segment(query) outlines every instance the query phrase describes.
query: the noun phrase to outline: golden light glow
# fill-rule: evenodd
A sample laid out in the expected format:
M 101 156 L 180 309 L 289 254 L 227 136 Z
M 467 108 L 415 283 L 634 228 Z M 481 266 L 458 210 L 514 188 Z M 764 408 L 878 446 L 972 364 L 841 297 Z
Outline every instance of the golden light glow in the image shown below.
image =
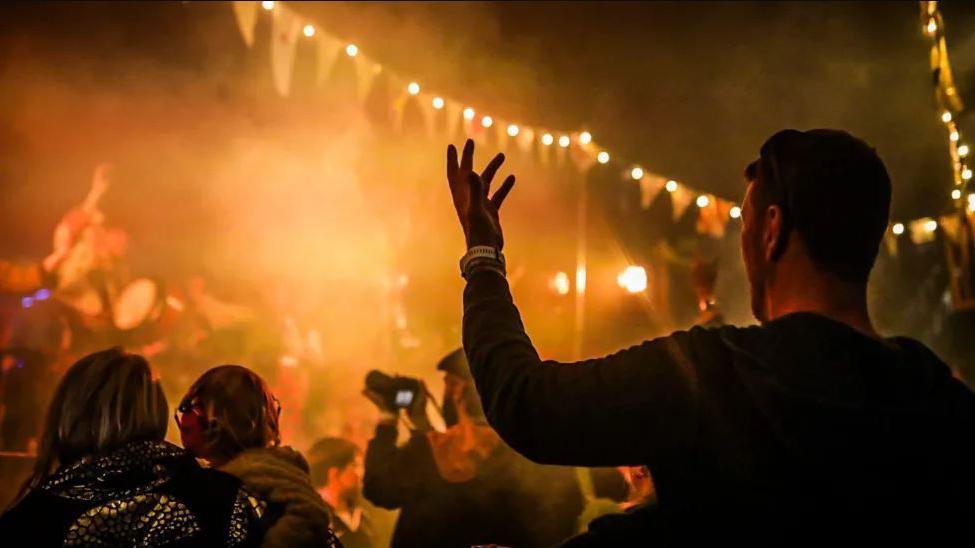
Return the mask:
M 964 157 L 968 155 L 969 151 L 969 146 L 965 144 L 963 144 L 958 147 L 958 152 L 959 156 Z
M 644 176 L 644 172 L 642 168 L 638 166 L 632 168 L 630 173 L 631 177 L 635 180 L 640 180 Z
M 303 33 L 305 37 L 310 37 L 314 36 L 315 32 L 315 30 L 314 26 L 310 24 L 306 24 L 303 28 Z
M 946 111 L 944 112 L 943 112 L 941 116 L 941 120 L 945 123 L 947 123 L 951 122 L 952 118 L 952 114 L 950 112 Z
M 444 99 L 438 96 L 439 97 L 434 97 L 432 100 L 432 105 L 434 108 L 439 110 L 443 108 L 445 104 Z
M 892 227 L 892 233 L 896 235 L 900 235 L 904 233 L 905 227 L 903 224 L 898 222 L 899 223 L 895 223 Z
M 975 212 L 975 193 L 971 194 L 970 193 L 967 197 L 968 204 L 968 208 L 970 212 Z
M 269 11 L 274 9 L 275 6 L 275 2 L 271 0 L 263 0 L 261 4 L 263 8 L 264 9 Z
M 938 224 L 936 220 L 933 219 L 927 220 L 924 225 L 924 229 L 928 232 L 933 232 L 937 230 Z
M 475 111 L 472 107 L 468 107 L 464 109 L 463 113 L 463 117 L 467 120 L 469 121 L 474 119 L 475 115 Z
M 741 217 L 741 208 L 738 206 L 734 206 L 730 208 L 729 214 L 731 218 L 737 219 Z
M 492 127 L 493 123 L 493 118 L 489 116 L 484 116 L 481 121 L 482 126 L 486 128 Z
M 570 137 L 567 135 L 561 135 L 558 140 L 559 146 L 563 148 L 567 148 L 570 145 L 571 141 Z
M 637 293 L 646 290 L 647 286 L 647 274 L 645 269 L 640 266 L 628 266 L 623 272 L 618 275 L 617 282 L 620 287 L 625 289 L 630 293 Z
M 669 192 L 675 192 L 678 188 L 678 184 L 676 181 L 672 180 L 668 180 L 665 185 L 665 189 Z
M 937 23 L 935 19 L 931 18 L 927 24 L 926 29 L 928 33 L 933 35 L 937 30 Z
M 519 131 L 520 131 L 518 126 L 514 124 L 509 124 L 507 127 L 507 133 L 510 137 L 514 137 L 518 135 Z
M 579 142 L 584 145 L 588 144 L 592 141 L 592 137 L 591 133 L 587 131 L 584 131 L 580 133 L 579 138 Z
M 706 195 L 699 195 L 696 200 L 696 205 L 701 208 L 707 207 L 710 203 L 710 198 Z
M 420 91 L 420 85 L 416 82 L 410 82 L 407 87 L 408 93 L 411 95 L 418 95 Z
M 597 161 L 601 164 L 605 164 L 609 162 L 610 158 L 610 157 L 609 153 L 605 151 L 602 151 L 597 154 Z
M 550 284 L 553 290 L 560 295 L 567 295 L 571 289 L 571 281 L 567 273 L 559 271 L 555 274 Z
M 951 193 L 951 198 L 955 200 L 957 200 L 961 198 L 961 190 L 959 189 L 953 189 Z
M 547 146 L 552 145 L 554 141 L 554 137 L 549 133 L 545 133 L 542 137 L 541 140 L 543 144 Z
M 956 131 L 952 131 L 949 136 L 951 141 L 956 143 L 959 139 L 959 133 Z
M 970 180 L 972 177 L 972 170 L 968 167 L 964 168 L 961 174 L 962 179 L 966 181 Z
M 358 53 L 358 47 L 354 44 L 348 44 L 345 49 L 347 55 L 351 57 L 355 57 Z
M 575 284 L 576 292 L 579 294 L 585 293 L 587 285 L 587 272 L 585 268 L 581 266 L 577 268 L 575 279 Z

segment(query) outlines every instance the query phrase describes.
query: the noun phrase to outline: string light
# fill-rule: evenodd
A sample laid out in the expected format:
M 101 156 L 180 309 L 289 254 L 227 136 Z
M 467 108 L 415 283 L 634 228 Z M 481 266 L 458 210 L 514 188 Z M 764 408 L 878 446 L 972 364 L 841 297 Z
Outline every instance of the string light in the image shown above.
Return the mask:
M 959 139 L 959 135 L 958 131 L 954 130 L 949 135 L 950 140 L 953 142 L 957 142 Z
M 493 125 L 493 121 L 492 117 L 488 116 L 484 116 L 481 120 L 481 123 L 483 127 L 488 128 L 492 126 Z
M 707 195 L 702 194 L 697 197 L 696 201 L 696 205 L 700 208 L 705 208 L 710 204 L 710 200 Z
M 936 220 L 933 219 L 927 220 L 924 225 L 924 229 L 928 232 L 934 232 L 937 230 L 938 224 Z
M 514 124 L 509 124 L 507 127 L 507 133 L 510 137 L 514 137 L 518 135 L 520 130 L 518 126 Z
M 567 295 L 571 288 L 571 282 L 567 273 L 561 271 L 556 273 L 549 285 L 555 290 L 555 292 L 560 295 Z
M 584 145 L 588 144 L 592 141 L 592 137 L 591 133 L 587 131 L 584 131 L 580 133 L 579 138 L 579 142 Z
M 310 37 L 314 36 L 315 32 L 315 30 L 314 26 L 310 24 L 306 24 L 303 28 L 303 33 L 305 37 Z
M 349 57 L 355 57 L 358 53 L 358 47 L 354 44 L 348 44 L 345 49 L 346 53 Z
M 463 113 L 463 117 L 467 120 L 469 121 L 473 120 L 475 116 L 475 112 L 473 108 L 469 107 L 468 107 L 464 109 Z
M 554 141 L 554 137 L 549 133 L 545 133 L 542 137 L 541 140 L 543 144 L 547 146 L 552 145 Z
M 971 179 L 973 174 L 971 169 L 967 167 L 961 172 L 961 176 L 963 180 L 967 181 Z
M 643 178 L 644 174 L 643 169 L 638 166 L 632 168 L 630 173 L 631 177 L 635 180 L 639 180 Z
M 952 121 L 952 114 L 948 111 L 944 111 L 941 116 L 941 120 L 946 124 Z
M 438 96 L 432 99 L 432 105 L 435 109 L 439 110 L 443 108 L 445 105 L 444 99 Z
M 904 224 L 897 222 L 899 223 L 895 223 L 892 227 L 892 233 L 895 235 L 900 235 L 904 233 L 905 228 Z
M 667 191 L 672 193 L 676 191 L 678 187 L 678 183 L 676 181 L 672 180 L 668 180 L 665 185 L 665 188 Z
M 741 216 L 741 208 L 738 206 L 732 206 L 730 209 L 729 214 L 731 218 L 736 219 L 740 218 Z
M 560 147 L 565 148 L 566 148 L 570 145 L 571 141 L 570 137 L 567 135 L 562 135 L 561 137 L 560 135 L 558 142 Z
M 961 198 L 961 190 L 959 189 L 953 189 L 951 193 L 951 198 L 955 200 L 957 200 Z
M 264 10 L 269 10 L 267 11 L 273 10 L 275 6 L 275 2 L 271 0 L 264 0 L 261 4 Z
M 597 161 L 601 164 L 605 164 L 609 162 L 610 158 L 610 157 L 609 153 L 605 151 L 602 151 L 597 154 Z
M 969 147 L 967 144 L 963 144 L 958 147 L 958 155 L 962 157 L 964 157 L 968 155 L 969 151 Z
M 408 93 L 411 95 L 418 95 L 420 91 L 420 85 L 416 82 L 410 82 L 407 87 Z
M 640 266 L 628 266 L 623 272 L 618 275 L 617 282 L 620 287 L 625 289 L 630 293 L 638 293 L 647 289 L 647 274 L 645 269 Z

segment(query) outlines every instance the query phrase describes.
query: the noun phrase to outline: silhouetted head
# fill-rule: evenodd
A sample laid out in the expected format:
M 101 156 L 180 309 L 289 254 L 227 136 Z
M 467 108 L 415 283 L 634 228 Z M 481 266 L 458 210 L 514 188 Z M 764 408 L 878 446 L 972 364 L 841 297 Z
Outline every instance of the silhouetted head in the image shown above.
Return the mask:
M 769 289 L 785 271 L 811 279 L 817 277 L 826 282 L 865 287 L 889 219 L 891 184 L 886 168 L 874 149 L 863 141 L 843 131 L 824 129 L 806 131 L 784 130 L 775 134 L 762 145 L 759 159 L 748 165 L 745 171 L 747 186 L 742 212 L 742 249 L 750 286 L 753 312 L 760 321 L 769 321 Z
M 347 501 L 354 501 L 361 489 L 362 469 L 362 454 L 358 447 L 352 442 L 342 438 L 329 437 L 318 441 L 308 452 L 308 459 L 310 463 L 310 473 L 312 484 L 318 489 L 327 488 L 334 491 L 336 495 Z

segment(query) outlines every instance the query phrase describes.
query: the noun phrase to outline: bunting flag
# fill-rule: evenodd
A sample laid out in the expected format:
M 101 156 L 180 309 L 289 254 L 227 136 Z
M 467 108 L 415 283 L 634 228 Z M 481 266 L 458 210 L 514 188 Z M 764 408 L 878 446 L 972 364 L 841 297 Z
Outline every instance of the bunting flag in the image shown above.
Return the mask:
M 435 135 L 436 115 L 437 111 L 432 104 L 432 97 L 428 96 L 424 94 L 417 97 L 418 105 L 422 116 L 426 137 L 431 138 Z
M 708 235 L 717 238 L 723 237 L 725 232 L 725 227 L 730 217 L 731 203 L 720 199 L 711 194 L 705 195 L 708 199 L 707 205 L 701 207 L 697 221 L 696 228 L 699 233 Z
M 646 175 L 640 180 L 641 202 L 642 209 L 648 209 L 661 190 L 664 188 L 667 179 L 663 177 L 655 175 Z
M 301 21 L 291 10 L 283 9 L 274 9 L 272 21 L 271 53 L 272 75 L 276 90 L 283 96 L 288 96 L 290 92 L 293 66 L 297 41 L 301 28 Z
M 316 33 L 320 35 L 316 43 L 318 67 L 317 68 L 317 82 L 320 86 L 326 81 L 330 74 L 336 60 L 344 48 L 342 42 L 326 33 Z
M 681 185 L 680 185 L 671 193 L 673 220 L 676 221 L 681 218 L 681 217 L 694 198 L 692 193 L 688 189 Z
M 248 1 L 234 1 L 232 4 L 234 13 L 238 28 L 247 47 L 249 48 L 253 46 L 259 6 L 258 2 Z
M 466 122 L 462 117 L 462 112 L 463 108 L 461 104 L 455 101 L 450 100 L 446 100 L 445 105 L 447 124 L 446 131 L 449 139 L 453 139 L 457 132 L 457 128 Z
M 920 218 L 909 223 L 908 228 L 912 242 L 918 245 L 931 242 L 935 239 L 937 227 L 937 221 L 931 218 Z
M 528 127 L 522 127 L 516 139 L 517 144 L 522 153 L 526 154 L 530 154 L 534 145 L 536 134 L 535 129 Z
M 357 96 L 360 102 L 364 102 L 367 98 L 372 85 L 376 78 L 382 70 L 382 66 L 361 53 L 353 58 L 355 67 Z M 391 79 L 391 85 L 398 86 L 399 82 L 395 79 Z M 405 90 L 405 84 L 401 87 Z

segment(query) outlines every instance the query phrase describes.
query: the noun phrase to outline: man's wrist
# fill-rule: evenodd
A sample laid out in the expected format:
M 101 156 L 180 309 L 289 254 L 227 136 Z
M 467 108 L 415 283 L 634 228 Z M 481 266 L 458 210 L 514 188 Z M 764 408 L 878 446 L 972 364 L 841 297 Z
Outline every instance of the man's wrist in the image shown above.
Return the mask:
M 483 269 L 487 269 L 495 271 L 504 276 L 506 272 L 506 266 L 504 256 L 498 248 L 489 246 L 474 246 L 461 258 L 460 265 L 461 275 L 466 279 L 478 271 Z

